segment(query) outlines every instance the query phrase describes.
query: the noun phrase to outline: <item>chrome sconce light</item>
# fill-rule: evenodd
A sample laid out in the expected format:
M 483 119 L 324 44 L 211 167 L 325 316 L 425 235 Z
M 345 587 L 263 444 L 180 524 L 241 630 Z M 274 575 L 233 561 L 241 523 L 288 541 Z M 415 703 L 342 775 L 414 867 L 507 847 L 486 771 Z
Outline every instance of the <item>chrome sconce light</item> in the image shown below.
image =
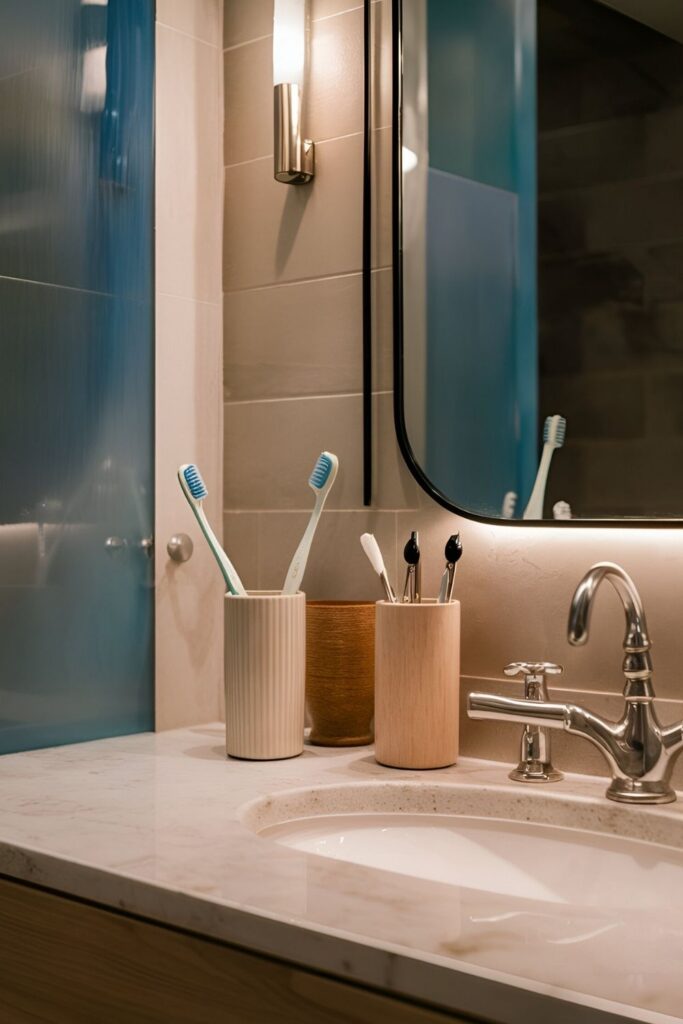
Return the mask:
M 308 0 L 274 0 L 273 53 L 274 109 L 274 176 L 277 181 L 287 184 L 306 184 L 314 177 L 314 142 L 302 137 L 302 113 L 307 61 L 308 12 Z

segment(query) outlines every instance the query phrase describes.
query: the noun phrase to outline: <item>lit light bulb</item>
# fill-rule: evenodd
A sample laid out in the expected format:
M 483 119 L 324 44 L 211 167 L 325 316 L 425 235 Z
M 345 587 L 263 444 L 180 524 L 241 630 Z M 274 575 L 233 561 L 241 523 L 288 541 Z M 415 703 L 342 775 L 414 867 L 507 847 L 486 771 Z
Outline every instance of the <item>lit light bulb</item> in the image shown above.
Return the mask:
M 302 87 L 304 83 L 306 40 L 306 0 L 274 0 L 273 52 L 273 84 L 296 84 Z

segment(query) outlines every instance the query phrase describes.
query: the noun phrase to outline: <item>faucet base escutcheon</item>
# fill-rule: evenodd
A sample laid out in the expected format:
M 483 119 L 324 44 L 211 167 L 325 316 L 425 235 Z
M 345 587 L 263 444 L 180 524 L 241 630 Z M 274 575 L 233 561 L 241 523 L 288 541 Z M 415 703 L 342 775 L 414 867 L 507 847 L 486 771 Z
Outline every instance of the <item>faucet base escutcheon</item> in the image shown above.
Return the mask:
M 606 797 L 614 802 L 636 804 L 664 804 L 674 802 L 677 798 L 675 792 L 668 783 L 661 781 L 656 781 L 632 779 L 614 778 L 606 792 Z

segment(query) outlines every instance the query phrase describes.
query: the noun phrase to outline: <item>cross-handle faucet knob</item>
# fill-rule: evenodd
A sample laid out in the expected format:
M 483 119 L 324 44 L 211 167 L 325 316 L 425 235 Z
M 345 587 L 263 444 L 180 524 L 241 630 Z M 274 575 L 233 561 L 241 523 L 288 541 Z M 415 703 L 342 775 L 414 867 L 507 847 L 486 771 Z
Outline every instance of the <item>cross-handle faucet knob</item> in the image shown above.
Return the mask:
M 551 759 L 551 742 L 549 732 L 544 728 L 528 723 L 524 729 L 521 740 L 520 760 L 517 766 L 508 776 L 514 781 L 527 782 L 552 782 L 562 780 L 562 774 L 553 767 Z M 546 675 L 560 675 L 563 670 L 562 666 L 548 662 L 526 662 L 522 661 L 508 664 L 503 671 L 508 676 L 524 675 L 525 700 L 548 702 L 549 699 L 545 679 Z
M 545 679 L 545 675 L 560 675 L 563 671 L 563 667 L 557 664 L 546 662 L 528 662 L 522 661 L 508 664 L 503 670 L 506 676 L 524 675 L 525 693 L 525 699 L 548 700 L 548 694 Z

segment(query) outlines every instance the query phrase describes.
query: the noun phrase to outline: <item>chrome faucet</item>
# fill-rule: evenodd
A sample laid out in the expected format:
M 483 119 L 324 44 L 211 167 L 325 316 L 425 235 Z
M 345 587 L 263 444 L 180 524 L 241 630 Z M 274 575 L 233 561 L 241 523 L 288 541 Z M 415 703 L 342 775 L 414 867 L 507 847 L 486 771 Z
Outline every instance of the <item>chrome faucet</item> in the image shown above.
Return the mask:
M 683 749 L 683 723 L 662 728 L 655 713 L 649 636 L 642 601 L 633 581 L 621 567 L 604 561 L 593 566 L 581 580 L 572 598 L 568 627 L 568 642 L 576 647 L 587 643 L 594 596 L 602 581 L 608 579 L 622 601 L 626 619 L 623 668 L 625 709 L 619 722 L 608 721 L 577 705 L 540 700 L 521 700 L 481 693 L 470 693 L 468 700 L 468 715 L 472 718 L 515 722 L 560 729 L 587 739 L 599 749 L 611 767 L 612 779 L 606 794 L 610 800 L 627 803 L 669 803 L 677 798 L 670 781 L 675 761 Z

